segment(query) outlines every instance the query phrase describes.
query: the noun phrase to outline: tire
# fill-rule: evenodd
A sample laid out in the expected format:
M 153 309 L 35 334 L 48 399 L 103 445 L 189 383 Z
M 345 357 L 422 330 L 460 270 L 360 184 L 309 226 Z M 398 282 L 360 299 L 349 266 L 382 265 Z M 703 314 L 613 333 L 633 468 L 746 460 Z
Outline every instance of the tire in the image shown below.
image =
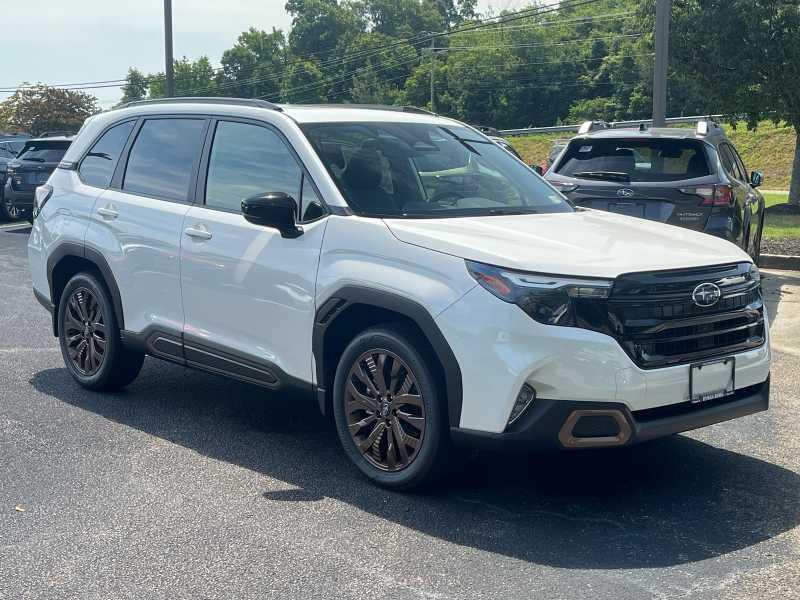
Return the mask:
M 337 432 L 346 454 L 364 475 L 381 486 L 397 490 L 410 490 L 424 486 L 437 476 L 448 455 L 450 444 L 444 396 L 430 366 L 435 359 L 424 345 L 419 343 L 413 330 L 396 324 L 388 324 L 369 329 L 356 336 L 345 349 L 337 367 L 334 384 L 333 409 Z M 377 373 L 384 373 L 382 380 Z
M 17 210 L 12 200 L 6 199 L 3 195 L 2 201 L 0 201 L 0 218 L 6 221 L 19 221 L 23 216 L 25 212 Z
M 60 346 L 65 365 L 75 380 L 82 386 L 91 390 L 119 390 L 132 382 L 140 372 L 145 354 L 131 351 L 123 347 L 111 297 L 98 275 L 92 272 L 83 272 L 75 275 L 68 282 L 59 300 L 58 313 L 58 327 Z
M 758 266 L 760 262 L 761 252 L 761 247 L 763 230 L 764 222 L 764 216 L 762 215 L 759 225 L 756 237 L 754 244 L 754 248 L 752 253 L 751 253 L 754 263 Z

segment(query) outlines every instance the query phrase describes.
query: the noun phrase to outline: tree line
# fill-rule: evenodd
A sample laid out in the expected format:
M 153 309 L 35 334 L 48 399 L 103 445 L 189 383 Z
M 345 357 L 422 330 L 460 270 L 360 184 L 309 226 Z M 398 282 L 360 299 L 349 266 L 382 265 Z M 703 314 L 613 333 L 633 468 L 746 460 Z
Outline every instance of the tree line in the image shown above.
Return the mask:
M 420 106 L 475 124 L 506 128 L 574 123 L 587 119 L 620 120 L 647 118 L 651 115 L 655 0 L 563 0 L 559 2 L 532 2 L 528 7 L 494 15 L 478 14 L 475 0 L 287 0 L 285 7 L 292 20 L 290 30 L 249 28 L 219 57 L 182 58 L 174 62 L 176 95 L 187 96 L 237 96 L 292 103 L 376 103 Z M 795 85 L 800 69 L 800 0 L 672 0 L 667 116 L 723 114 L 733 123 L 744 120 L 750 128 L 765 119 L 789 122 L 800 132 L 800 86 Z M 164 72 L 148 73 L 130 67 L 120 103 L 165 96 Z M 18 107 L 55 94 L 44 86 L 27 86 L 0 106 L 0 122 L 25 129 L 33 117 L 14 120 Z M 81 116 L 97 107 L 82 92 L 60 90 L 57 95 L 61 105 L 72 101 Z M 800 151 L 795 156 L 790 199 L 800 205 Z

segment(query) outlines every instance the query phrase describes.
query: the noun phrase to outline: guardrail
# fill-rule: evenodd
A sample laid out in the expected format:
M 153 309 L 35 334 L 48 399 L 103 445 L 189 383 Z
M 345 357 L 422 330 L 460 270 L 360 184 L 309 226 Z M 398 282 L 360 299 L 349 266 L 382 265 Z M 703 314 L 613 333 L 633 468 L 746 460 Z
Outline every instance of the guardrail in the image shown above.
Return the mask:
M 509 136 L 542 133 L 577 132 L 581 124 L 576 125 L 568 125 L 545 127 L 524 128 L 518 129 L 499 130 L 499 135 L 504 136 Z M 693 123 L 710 118 L 719 120 L 723 115 L 704 115 L 702 116 L 674 117 L 665 119 L 667 124 L 680 124 Z M 645 119 L 641 120 L 619 121 L 607 123 L 610 128 L 627 128 L 640 126 L 641 124 L 648 125 L 652 125 L 652 119 Z

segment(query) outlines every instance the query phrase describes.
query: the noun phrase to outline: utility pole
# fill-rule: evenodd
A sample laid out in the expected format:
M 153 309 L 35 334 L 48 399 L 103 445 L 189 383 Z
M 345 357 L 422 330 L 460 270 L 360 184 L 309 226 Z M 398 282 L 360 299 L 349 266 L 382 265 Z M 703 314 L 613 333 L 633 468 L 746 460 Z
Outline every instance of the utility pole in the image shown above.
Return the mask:
M 164 20 L 165 42 L 165 69 L 166 87 L 165 91 L 167 97 L 173 97 L 175 94 L 174 75 L 173 52 L 172 17 L 172 0 L 164 0 Z
M 435 113 L 435 78 L 434 74 L 435 70 L 435 35 L 431 32 L 431 41 L 430 52 L 431 56 L 430 71 L 430 110 Z
M 652 127 L 664 127 L 666 122 L 667 77 L 668 71 L 668 54 L 669 26 L 671 7 L 671 0 L 657 0 L 655 32 L 655 61 L 654 70 Z

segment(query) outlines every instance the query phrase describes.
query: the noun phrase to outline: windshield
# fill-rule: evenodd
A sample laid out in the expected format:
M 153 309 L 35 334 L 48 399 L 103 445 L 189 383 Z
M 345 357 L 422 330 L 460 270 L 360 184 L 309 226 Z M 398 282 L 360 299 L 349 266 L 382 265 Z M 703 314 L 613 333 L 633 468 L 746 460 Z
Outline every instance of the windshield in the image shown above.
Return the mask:
M 18 158 L 23 161 L 42 162 L 57 162 L 61 160 L 69 147 L 69 143 L 59 142 L 36 142 L 27 144 Z
M 571 212 L 572 208 L 563 198 L 523 163 L 487 139 L 462 126 L 407 123 L 320 123 L 303 125 L 303 129 L 346 200 L 355 211 L 366 216 L 397 217 L 439 217 L 477 215 Z
M 649 182 L 681 180 L 706 176 L 710 173 L 701 142 L 693 140 L 665 139 L 609 139 L 574 140 L 569 145 L 555 172 L 569 177 L 618 181 Z

